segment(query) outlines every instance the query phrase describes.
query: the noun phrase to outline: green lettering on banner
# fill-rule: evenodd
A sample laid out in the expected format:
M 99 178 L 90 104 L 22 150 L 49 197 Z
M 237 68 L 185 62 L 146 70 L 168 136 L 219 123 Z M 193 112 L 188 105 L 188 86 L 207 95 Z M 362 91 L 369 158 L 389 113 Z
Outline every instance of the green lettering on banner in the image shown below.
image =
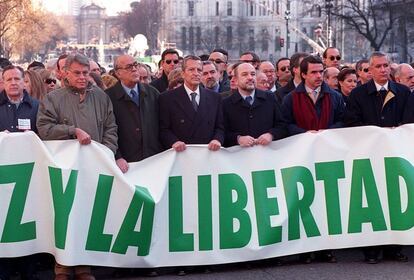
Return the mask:
M 199 230 L 198 228 L 199 236 L 199 250 L 213 250 L 212 222 L 212 204 L 211 181 L 211 175 L 206 175 L 204 176 L 198 176 L 198 214 Z
M 220 235 L 220 249 L 241 248 L 247 245 L 251 239 L 252 227 L 249 215 L 245 208 L 247 204 L 248 198 L 246 186 L 244 182 L 240 176 L 236 174 L 219 174 L 219 213 Z M 239 221 L 240 227 L 237 231 L 234 232 L 233 225 L 234 218 Z M 237 194 L 237 199 L 233 203 L 232 194 L 234 190 Z
M 328 223 L 328 229 L 329 235 L 342 234 L 340 203 L 338 185 L 338 180 L 346 177 L 345 176 L 344 161 L 336 161 L 332 162 L 323 162 L 315 164 L 316 179 L 324 181 L 325 198 Z
M 113 182 L 114 176 L 100 175 L 99 177 L 97 189 L 95 197 L 89 229 L 85 250 L 108 252 L 110 251 L 113 235 L 103 233 L 111 193 Z
M 315 193 L 314 182 L 311 172 L 307 168 L 300 166 L 285 168 L 281 170 L 284 187 L 285 191 L 289 217 L 288 220 L 288 240 L 300 239 L 300 218 L 301 218 L 307 237 L 320 236 L 320 232 L 318 228 L 310 208 L 314 200 Z M 298 183 L 301 183 L 303 187 L 303 195 L 302 199 L 299 198 Z
M 270 188 L 276 188 L 275 171 L 273 170 L 265 170 L 263 171 L 258 171 L 252 172 L 252 177 L 254 194 L 256 214 L 257 225 L 259 244 L 261 246 L 263 246 L 281 242 L 282 236 L 282 226 L 278 226 L 272 227 L 270 217 L 274 215 L 279 215 L 279 211 L 278 202 L 277 198 L 269 198 L 266 191 Z
M 194 237 L 192 233 L 183 233 L 183 204 L 182 181 L 182 176 L 169 177 L 169 252 L 188 251 L 194 251 Z
M 155 202 L 153 198 L 146 188 L 138 186 L 135 186 L 135 191 L 125 217 L 111 251 L 115 253 L 125 254 L 129 246 L 135 246 L 139 248 L 137 255 L 140 256 L 145 256 L 149 254 L 151 242 L 155 208 Z M 139 232 L 135 230 L 136 224 L 142 211 L 142 218 Z
M 71 172 L 65 189 L 63 188 L 62 175 L 62 170 L 59 168 L 49 167 L 49 175 L 50 181 L 55 215 L 54 216 L 55 247 L 62 249 L 65 249 L 65 246 L 67 231 L 69 216 L 73 205 L 76 187 L 78 172 L 77 170 L 71 170 Z
M 35 221 L 25 222 L 27 223 L 21 223 L 26 201 L 31 178 L 34 166 L 34 162 L 30 163 L 0 166 L 0 184 L 8 184 L 15 183 L 6 218 L 1 239 L 2 243 L 18 242 L 36 239 L 36 225 Z
M 351 187 L 349 216 L 348 229 L 348 233 L 358 233 L 362 231 L 362 223 L 371 223 L 374 231 L 382 231 L 387 229 L 381 204 L 370 160 L 368 159 L 361 159 L 359 160 L 353 160 L 353 166 Z M 363 207 L 363 193 L 364 189 L 366 194 L 367 207 Z
M 414 166 L 406 159 L 394 157 L 396 158 L 385 158 L 385 167 L 388 199 L 388 203 L 390 214 L 390 222 L 392 230 L 406 230 L 411 229 L 414 225 L 414 205 L 413 201 L 414 191 Z M 406 184 L 407 196 L 407 207 L 404 213 L 402 212 L 400 183 L 399 181 L 400 177 L 403 178 Z

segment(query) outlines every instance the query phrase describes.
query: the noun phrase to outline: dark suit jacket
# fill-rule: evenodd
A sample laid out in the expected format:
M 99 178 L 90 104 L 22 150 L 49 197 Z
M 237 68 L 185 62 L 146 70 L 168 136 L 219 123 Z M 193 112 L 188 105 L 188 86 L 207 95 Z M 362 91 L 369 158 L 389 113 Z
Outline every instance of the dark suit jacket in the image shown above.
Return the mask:
M 118 150 L 116 154 L 116 159 L 123 158 L 128 162 L 133 162 L 138 161 L 153 155 L 161 151 L 161 146 L 159 140 L 159 121 L 158 117 L 159 113 L 159 107 L 158 103 L 159 93 L 156 89 L 148 85 L 139 83 L 138 86 L 140 107 L 136 105 L 125 91 L 119 81 L 116 85 L 106 90 L 112 102 L 118 128 Z
M 279 103 L 279 104 L 283 104 L 283 100 L 285 96 L 286 96 L 296 88 L 294 83 L 292 78 L 285 87 L 280 87 L 276 90 L 275 95 L 276 93 L 276 98 Z
M 165 149 L 169 149 L 177 141 L 182 141 L 187 144 L 208 144 L 211 140 L 215 139 L 219 141 L 223 144 L 224 136 L 224 131 L 221 98 L 219 94 L 204 88 L 200 88 L 200 99 L 197 113 L 193 107 L 191 101 L 185 90 L 184 85 L 173 90 L 162 93 L 159 100 L 160 104 L 160 140 Z
M 161 77 L 151 82 L 151 85 L 157 89 L 160 93 L 162 93 L 168 89 L 168 85 L 169 83 L 167 75 L 163 72 Z
M 346 107 L 344 120 L 345 126 L 354 126 L 373 125 L 383 127 L 391 127 L 398 126 L 405 123 L 414 121 L 413 114 L 414 110 L 413 101 L 409 88 L 401 84 L 389 80 L 388 86 L 389 92 L 391 98 L 383 105 L 382 98 L 377 91 L 374 81 L 370 80 L 369 82 L 355 88 L 350 95 Z
M 223 109 L 225 129 L 225 147 L 237 145 L 237 137 L 249 135 L 256 138 L 265 133 L 271 133 L 274 140 L 280 139 L 287 136 L 287 132 L 282 117 L 280 105 L 277 102 L 273 94 L 269 94 L 268 92 L 262 91 L 256 89 L 255 94 L 254 101 L 251 106 L 244 100 L 238 91 L 232 95 L 223 100 Z

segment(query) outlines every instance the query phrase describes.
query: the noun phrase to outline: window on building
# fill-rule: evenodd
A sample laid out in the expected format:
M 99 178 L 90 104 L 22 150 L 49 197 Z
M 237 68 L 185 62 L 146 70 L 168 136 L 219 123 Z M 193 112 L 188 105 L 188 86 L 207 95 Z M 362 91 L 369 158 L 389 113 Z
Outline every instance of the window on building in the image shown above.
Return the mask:
M 263 52 L 267 52 L 269 47 L 268 38 L 269 40 L 269 34 L 267 29 L 263 29 L 262 32 L 262 50 Z
M 322 13 L 322 11 L 321 6 L 320 6 L 316 4 L 312 6 L 311 15 L 311 17 L 321 17 Z
M 249 48 L 250 51 L 254 51 L 255 49 L 255 44 L 254 31 L 255 30 L 251 29 L 249 31 L 249 40 L 248 44 Z
M 220 29 L 217 25 L 214 29 L 214 41 L 216 45 L 217 48 L 220 44 Z
M 228 1 L 227 4 L 227 16 L 232 16 L 232 1 Z
M 253 3 L 250 3 L 250 16 L 254 16 L 254 7 Z
M 232 49 L 233 33 L 232 26 L 228 26 L 227 28 L 226 37 L 226 48 L 228 49 Z
M 189 49 L 192 50 L 194 49 L 194 29 L 193 27 L 189 27 Z
M 219 16 L 219 1 L 217 1 L 216 4 L 216 14 L 215 12 L 216 16 Z
M 279 0 L 277 0 L 276 3 L 276 13 L 279 14 L 280 14 L 280 9 Z
M 194 1 L 188 1 L 188 15 L 190 16 L 194 16 Z
M 187 42 L 186 31 L 187 33 L 186 27 L 182 27 L 181 34 L 181 41 L 182 49 L 185 49 L 183 50 L 187 49 Z
M 201 27 L 197 27 L 196 36 L 196 47 L 197 49 L 201 49 Z

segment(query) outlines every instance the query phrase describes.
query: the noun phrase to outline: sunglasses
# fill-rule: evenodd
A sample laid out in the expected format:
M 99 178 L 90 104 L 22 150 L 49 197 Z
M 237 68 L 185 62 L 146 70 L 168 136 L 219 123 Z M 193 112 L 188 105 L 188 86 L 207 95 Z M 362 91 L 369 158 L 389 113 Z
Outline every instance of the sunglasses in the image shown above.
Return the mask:
M 283 72 L 284 72 L 290 69 L 288 68 L 290 67 L 284 66 L 283 66 L 279 69 Z
M 220 64 L 225 62 L 219 59 L 217 59 L 213 60 L 215 59 L 210 59 L 210 61 L 217 63 L 215 64 Z
M 341 56 L 331 56 L 328 58 L 332 61 L 334 61 L 336 59 L 338 61 L 342 60 L 341 59 Z
M 368 68 L 364 68 L 360 70 L 364 71 L 362 72 L 368 73 L 369 71 L 369 69 Z
M 165 60 L 166 65 L 167 64 L 171 64 L 173 61 L 174 64 L 178 64 L 179 62 L 179 60 Z
M 54 83 L 55 85 L 57 83 L 56 79 L 47 78 L 49 79 L 45 79 L 45 83 L 48 84 Z

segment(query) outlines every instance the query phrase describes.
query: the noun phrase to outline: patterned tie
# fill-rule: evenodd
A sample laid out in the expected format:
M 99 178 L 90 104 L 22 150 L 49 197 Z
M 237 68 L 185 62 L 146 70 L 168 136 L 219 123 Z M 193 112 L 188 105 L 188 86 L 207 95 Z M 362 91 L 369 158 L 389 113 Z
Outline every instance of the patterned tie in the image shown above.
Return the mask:
M 196 99 L 197 93 L 193 92 L 189 95 L 191 95 L 191 101 L 194 109 L 197 113 L 198 107 L 198 105 Z
M 245 99 L 247 103 L 248 101 L 249 105 L 252 105 L 253 103 L 253 98 L 251 96 L 247 96 Z
M 318 92 L 315 90 L 312 91 L 312 92 L 315 102 L 317 99 Z
M 132 89 L 130 92 L 131 98 L 136 105 L 139 106 L 139 102 L 138 95 L 136 91 Z

